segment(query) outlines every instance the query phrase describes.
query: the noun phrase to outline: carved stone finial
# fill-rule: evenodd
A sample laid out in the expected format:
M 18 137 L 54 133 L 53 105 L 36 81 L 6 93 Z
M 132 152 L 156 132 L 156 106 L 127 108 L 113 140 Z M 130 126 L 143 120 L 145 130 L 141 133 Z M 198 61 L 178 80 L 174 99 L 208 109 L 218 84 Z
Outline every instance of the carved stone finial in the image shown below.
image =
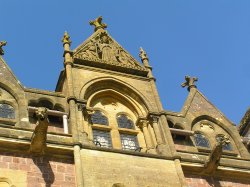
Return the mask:
M 94 20 L 90 21 L 89 24 L 94 26 L 96 28 L 93 30 L 97 31 L 99 29 L 103 29 L 107 28 L 107 25 L 103 23 L 102 22 L 102 16 L 100 16 Z
M 188 87 L 188 91 L 190 91 L 191 88 L 197 88 L 197 86 L 195 84 L 196 81 L 198 81 L 198 78 L 196 77 L 185 76 L 185 78 L 186 82 L 182 83 L 181 85 L 183 88 L 187 86 Z
M 62 39 L 63 44 L 69 43 L 68 44 L 70 45 L 72 43 L 70 39 L 70 37 L 67 31 L 66 32 L 65 30 L 64 35 Z
M 144 51 L 142 47 L 140 47 L 140 51 L 139 56 L 143 62 L 144 59 L 148 59 L 146 52 Z
M 0 55 L 4 55 L 4 50 L 1 48 L 4 46 L 6 46 L 7 42 L 5 41 L 0 41 Z

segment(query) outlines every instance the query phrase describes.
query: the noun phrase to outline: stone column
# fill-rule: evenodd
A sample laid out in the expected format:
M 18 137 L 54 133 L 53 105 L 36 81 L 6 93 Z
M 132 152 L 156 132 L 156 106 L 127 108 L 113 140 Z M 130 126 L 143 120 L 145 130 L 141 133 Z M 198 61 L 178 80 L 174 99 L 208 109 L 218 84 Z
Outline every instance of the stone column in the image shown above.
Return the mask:
M 152 127 L 153 127 L 156 138 L 157 144 L 159 145 L 163 144 L 163 140 L 159 127 L 158 123 L 159 119 L 159 117 L 157 116 L 150 116 L 152 120 Z
M 144 66 L 148 71 L 148 79 L 149 77 L 152 92 L 155 99 L 154 101 L 155 101 L 158 111 L 156 112 L 160 112 L 164 110 L 163 109 L 160 99 L 155 82 L 156 80 L 153 75 L 152 72 L 152 68 L 149 64 L 149 59 L 145 51 L 141 48 L 140 49 L 140 53 L 139 55 Z M 164 126 L 168 126 L 167 121 L 162 115 L 159 119 L 161 122 L 162 127 L 159 127 L 159 129 L 163 131 L 163 137 L 162 137 L 164 142 L 166 151 L 165 150 L 166 156 L 172 156 L 176 154 L 174 143 L 169 129 Z
M 146 144 L 147 150 L 146 152 L 155 154 L 156 152 L 154 146 L 152 142 L 148 128 L 149 123 L 148 120 L 142 120 L 139 122 L 139 126 L 142 130 Z
M 67 32 L 65 32 L 62 40 L 64 48 L 64 63 L 67 81 L 68 92 L 68 96 L 67 101 L 69 105 L 69 114 L 70 124 L 69 129 L 72 134 L 72 136 L 74 144 L 80 144 L 79 140 L 78 129 L 76 122 L 76 98 L 74 95 L 73 84 L 72 71 L 73 61 L 72 56 L 72 52 L 70 51 L 70 47 L 71 43 L 70 38 Z
M 68 134 L 68 119 L 67 115 L 63 115 L 63 123 L 64 133 L 67 134 Z
M 62 40 L 64 48 L 64 63 L 67 81 L 68 91 L 68 96 L 67 101 L 69 105 L 70 125 L 70 131 L 72 134 L 73 141 L 74 147 L 74 156 L 76 175 L 77 187 L 83 187 L 84 185 L 83 175 L 81 159 L 81 155 L 80 151 L 81 147 L 80 147 L 82 143 L 81 142 L 80 143 L 78 131 L 79 132 L 78 126 L 76 122 L 76 98 L 74 95 L 73 84 L 72 71 L 73 61 L 72 57 L 72 53 L 70 50 L 70 45 L 71 43 L 70 38 L 67 32 L 65 32 Z
M 88 137 L 91 143 L 92 142 L 94 144 L 93 140 L 93 136 L 92 125 L 91 117 L 94 113 L 96 111 L 90 110 L 92 109 L 87 109 L 86 114 L 87 123 L 87 127 L 84 128 L 87 128 L 88 136 Z

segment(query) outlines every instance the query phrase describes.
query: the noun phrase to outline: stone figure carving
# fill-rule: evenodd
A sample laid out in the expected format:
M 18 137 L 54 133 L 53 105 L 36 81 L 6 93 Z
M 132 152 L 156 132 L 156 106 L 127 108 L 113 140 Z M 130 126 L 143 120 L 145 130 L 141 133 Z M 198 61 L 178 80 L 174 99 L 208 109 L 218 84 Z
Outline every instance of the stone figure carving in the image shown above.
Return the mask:
M 226 145 L 224 144 L 229 143 L 228 140 L 229 142 L 228 138 L 224 137 L 221 137 L 214 147 L 209 155 L 209 157 L 207 161 L 205 162 L 204 167 L 204 173 L 207 174 L 213 175 L 218 167 L 219 166 L 219 162 L 222 155 L 223 149 L 223 145 Z
M 30 152 L 34 154 L 41 155 L 39 154 L 44 154 L 44 153 L 46 146 L 47 135 L 48 123 L 47 113 L 47 109 L 43 107 L 39 107 L 35 114 L 38 119 L 36 126 L 31 138 Z
M 4 50 L 1 48 L 4 46 L 6 46 L 7 42 L 5 41 L 0 41 L 0 55 L 4 55 Z
M 94 40 L 91 39 L 89 43 L 87 43 L 85 47 L 84 48 L 84 49 L 81 55 L 83 58 L 99 58 L 98 55 L 97 51 L 98 47 L 95 43 Z
M 106 33 L 101 33 L 100 38 L 100 39 L 97 44 L 98 48 L 98 53 L 103 61 L 116 61 L 117 63 L 117 55 L 116 53 L 117 51 L 114 45 L 112 45 L 112 42 Z
M 95 32 L 96 31 L 99 29 L 103 29 L 107 28 L 107 25 L 103 23 L 102 22 L 102 16 L 99 16 L 99 17 L 94 20 L 93 20 L 89 22 L 91 26 L 92 24 L 95 28 Z

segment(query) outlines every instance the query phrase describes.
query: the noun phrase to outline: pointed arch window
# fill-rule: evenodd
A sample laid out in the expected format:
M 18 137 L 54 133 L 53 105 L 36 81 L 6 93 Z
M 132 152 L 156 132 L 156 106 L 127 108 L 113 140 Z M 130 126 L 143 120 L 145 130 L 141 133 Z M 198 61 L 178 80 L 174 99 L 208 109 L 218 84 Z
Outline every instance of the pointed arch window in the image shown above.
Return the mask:
M 0 106 L 0 117 L 3 118 L 15 119 L 15 112 L 14 108 L 10 105 L 9 104 L 5 104 L 1 103 Z
M 128 118 L 125 114 L 121 114 L 117 116 L 117 120 L 118 126 L 119 128 L 134 129 L 134 124 L 132 120 Z
M 196 146 L 207 148 L 210 148 L 210 145 L 209 140 L 205 137 L 206 136 L 200 133 L 196 133 L 194 136 L 194 138 Z
M 92 124 L 96 124 L 107 125 L 107 126 L 109 125 L 108 120 L 108 118 L 100 111 L 98 110 L 94 112 L 95 113 L 91 115 L 91 120 Z

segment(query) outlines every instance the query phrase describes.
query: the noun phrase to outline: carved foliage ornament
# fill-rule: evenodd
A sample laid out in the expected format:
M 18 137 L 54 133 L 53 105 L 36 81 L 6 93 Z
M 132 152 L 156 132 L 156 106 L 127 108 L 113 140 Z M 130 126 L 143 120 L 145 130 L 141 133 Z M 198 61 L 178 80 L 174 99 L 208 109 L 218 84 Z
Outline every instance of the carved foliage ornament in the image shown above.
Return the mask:
M 119 66 L 141 70 L 145 70 L 146 69 L 141 66 L 140 66 L 138 62 L 129 54 L 117 43 L 113 40 L 111 38 L 107 33 L 106 31 L 101 31 L 103 32 L 98 32 L 81 47 L 80 49 L 75 52 L 74 57 L 80 59 L 87 60 L 104 63 Z

